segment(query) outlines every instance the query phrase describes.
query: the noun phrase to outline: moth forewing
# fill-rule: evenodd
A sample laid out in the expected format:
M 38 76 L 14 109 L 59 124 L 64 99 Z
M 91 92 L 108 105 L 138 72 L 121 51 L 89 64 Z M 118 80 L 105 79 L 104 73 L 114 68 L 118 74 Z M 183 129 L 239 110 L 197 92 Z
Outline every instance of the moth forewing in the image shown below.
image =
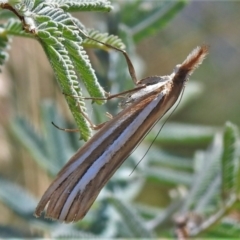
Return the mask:
M 83 218 L 91 206 L 103 187 L 114 173 L 154 125 L 173 105 L 177 100 L 189 76 L 198 65 L 202 62 L 208 51 L 206 45 L 195 49 L 182 64 L 177 66 L 175 70 L 171 75 L 162 77 L 157 76 L 146 78 L 138 82 L 138 84 L 145 84 L 146 87 L 128 96 L 123 104 L 124 109 L 112 119 L 108 122 L 80 149 L 77 152 L 63 168 L 44 194 L 37 207 L 34 215 L 39 217 L 47 204 L 46 217 L 67 222 L 77 221 Z

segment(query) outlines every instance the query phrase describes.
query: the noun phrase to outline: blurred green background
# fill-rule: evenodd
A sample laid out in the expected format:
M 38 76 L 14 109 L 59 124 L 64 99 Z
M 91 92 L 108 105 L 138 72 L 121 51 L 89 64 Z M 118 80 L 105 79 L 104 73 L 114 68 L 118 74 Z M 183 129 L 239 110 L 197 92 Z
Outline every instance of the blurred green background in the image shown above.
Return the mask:
M 171 73 L 176 64 L 184 60 L 188 53 L 198 45 L 205 44 L 210 45 L 210 52 L 203 64 L 190 79 L 199 83 L 199 91 L 193 94 L 192 99 L 184 108 L 172 115 L 169 121 L 173 121 L 192 124 L 201 124 L 209 126 L 222 126 L 228 120 L 240 125 L 239 103 L 240 99 L 240 83 L 239 79 L 240 71 L 240 31 L 239 27 L 240 19 L 240 1 L 191 1 L 160 31 L 155 33 L 151 36 L 138 42 L 136 51 L 141 60 L 130 55 L 133 59 L 139 78 L 154 75 L 166 75 Z M 9 129 L 9 122 L 17 115 L 21 115 L 28 119 L 35 128 L 40 132 L 40 101 L 47 99 L 53 99 L 57 104 L 60 111 L 69 121 L 73 120 L 54 78 L 52 70 L 40 45 L 37 41 L 21 38 L 14 38 L 10 52 L 10 57 L 0 77 L 0 144 L 1 148 L 0 155 L 1 175 L 25 187 L 37 197 L 39 198 L 50 182 L 49 177 L 37 165 L 23 148 L 13 137 Z M 115 9 L 110 13 L 85 13 L 75 14 L 88 28 L 92 27 L 101 31 L 115 30 L 113 20 L 116 15 L 121 20 L 121 14 L 118 10 L 124 3 L 115 3 Z M 0 203 L 0 224 L 15 223 L 25 225 L 18 220 L 4 205 Z M 151 1 L 146 1 L 140 6 L 144 9 L 151 6 Z M 114 92 L 117 88 L 107 86 L 103 85 L 107 91 Z M 127 14 L 134 20 L 134 12 L 125 13 L 123 17 L 127 18 Z M 96 57 L 93 52 L 89 52 L 95 62 Z M 155 185 L 150 186 L 154 189 L 150 192 L 155 192 Z M 128 89 L 128 86 L 121 86 L 122 89 Z M 165 199 L 156 198 L 160 202 Z M 109 30 L 107 28 L 106 21 L 108 21 Z M 89 116 L 93 116 L 92 111 Z M 118 83 L 121 84 L 121 78 Z
M 144 60 L 146 65 L 146 76 L 154 74 L 165 74 L 169 73 L 174 65 L 185 57 L 189 50 L 200 44 L 208 44 L 210 47 L 210 52 L 206 62 L 201 67 L 194 75 L 191 79 L 196 80 L 202 84 L 203 88 L 202 94 L 192 101 L 192 103 L 177 115 L 174 115 L 178 121 L 193 123 L 212 125 L 222 125 L 226 120 L 230 120 L 240 125 L 239 108 L 239 104 L 240 96 L 239 91 L 240 87 L 239 74 L 240 50 L 239 52 L 240 36 L 240 32 L 239 27 L 240 17 L 238 13 L 240 8 L 240 3 L 236 1 L 192 1 L 160 32 L 151 39 L 147 39 L 140 43 L 138 47 L 139 52 Z

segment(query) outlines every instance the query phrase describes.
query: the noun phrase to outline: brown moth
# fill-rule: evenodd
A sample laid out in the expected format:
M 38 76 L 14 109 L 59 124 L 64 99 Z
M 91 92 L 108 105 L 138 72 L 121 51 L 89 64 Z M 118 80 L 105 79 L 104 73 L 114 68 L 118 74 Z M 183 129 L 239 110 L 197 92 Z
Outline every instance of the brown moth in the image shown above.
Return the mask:
M 45 216 L 49 218 L 56 219 L 67 222 L 77 221 L 83 218 L 97 197 L 101 190 L 114 173 L 127 158 L 138 144 L 145 136 L 154 125 L 173 105 L 179 97 L 189 77 L 193 72 L 202 62 L 208 52 L 208 46 L 202 46 L 194 49 L 182 64 L 176 66 L 172 74 L 167 76 L 156 76 L 148 77 L 137 82 L 136 91 L 128 95 L 122 105 L 124 109 L 114 117 L 103 125 L 101 129 L 81 148 L 74 155 L 58 174 L 56 178 L 51 184 L 42 197 L 35 211 L 35 216 L 40 216 L 46 206 L 46 211 Z M 138 86 L 143 86 L 140 90 Z

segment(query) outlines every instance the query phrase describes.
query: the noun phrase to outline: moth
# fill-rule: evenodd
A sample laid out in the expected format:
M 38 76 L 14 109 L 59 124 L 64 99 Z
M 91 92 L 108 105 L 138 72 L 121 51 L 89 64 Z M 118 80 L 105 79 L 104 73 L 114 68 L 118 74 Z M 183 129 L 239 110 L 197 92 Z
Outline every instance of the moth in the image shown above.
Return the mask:
M 197 67 L 201 64 L 208 52 L 208 47 L 204 45 L 196 48 L 189 54 L 182 64 L 177 65 L 172 74 L 165 76 L 156 76 L 148 77 L 136 82 L 136 89 L 130 90 L 122 104 L 123 110 L 103 125 L 97 133 L 81 148 L 75 153 L 69 161 L 58 174 L 56 178 L 51 184 L 42 197 L 36 209 L 35 214 L 38 218 L 46 207 L 45 217 L 66 222 L 73 222 L 82 219 L 88 211 L 97 197 L 101 190 L 114 173 L 127 158 L 156 123 L 160 119 L 164 116 L 169 109 L 173 106 L 181 94 L 189 77 Z M 130 61 L 130 74 L 135 75 L 134 71 Z M 127 62 L 129 63 L 129 59 L 127 56 Z

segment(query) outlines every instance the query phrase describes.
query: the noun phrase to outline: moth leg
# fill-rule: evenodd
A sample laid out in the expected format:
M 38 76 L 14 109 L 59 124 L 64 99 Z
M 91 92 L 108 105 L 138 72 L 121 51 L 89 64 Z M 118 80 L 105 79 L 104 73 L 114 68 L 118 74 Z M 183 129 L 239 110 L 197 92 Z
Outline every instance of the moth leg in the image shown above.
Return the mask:
M 85 100 L 109 100 L 115 98 L 125 98 L 125 94 L 126 95 L 130 93 L 135 92 L 146 87 L 146 85 L 144 84 L 140 85 L 138 85 L 138 86 L 132 89 L 128 90 L 115 94 L 111 94 L 107 92 L 105 92 L 106 96 L 107 97 L 85 97 L 73 95 L 68 94 L 64 93 L 63 94 L 70 97 L 75 98 L 77 98 Z
M 111 45 L 90 37 L 75 24 L 76 28 L 77 27 L 79 31 L 80 32 L 87 38 L 94 41 L 104 45 L 117 51 L 121 52 L 125 58 L 125 60 L 126 60 L 129 71 L 129 73 L 135 85 L 137 86 L 139 82 L 137 79 L 136 74 L 136 72 L 133 65 L 131 60 L 130 59 L 128 55 L 125 51 L 121 49 Z
M 108 112 L 106 112 L 106 116 L 110 119 L 113 119 L 113 115 Z
M 88 123 L 90 124 L 90 128 L 93 130 L 98 130 L 104 126 L 106 122 L 109 122 L 107 121 L 102 123 L 95 125 L 86 114 L 82 111 L 80 107 L 79 106 L 79 110 L 80 112 Z M 62 128 L 58 126 L 53 122 L 52 121 L 53 127 L 54 125 L 57 129 L 68 132 L 79 132 L 79 129 L 72 129 Z M 111 119 L 114 117 L 111 114 L 107 113 L 107 116 Z

